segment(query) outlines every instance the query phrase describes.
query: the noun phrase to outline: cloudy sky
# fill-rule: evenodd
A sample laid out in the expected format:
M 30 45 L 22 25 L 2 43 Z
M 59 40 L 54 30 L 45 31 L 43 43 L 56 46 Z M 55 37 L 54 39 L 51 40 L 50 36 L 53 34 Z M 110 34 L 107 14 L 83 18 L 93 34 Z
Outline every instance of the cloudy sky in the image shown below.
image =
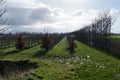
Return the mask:
M 43 32 L 45 27 L 46 32 L 67 32 L 76 30 L 81 28 L 85 26 L 83 25 L 87 25 L 93 22 L 96 17 L 101 14 L 105 12 L 109 12 L 116 20 L 115 24 L 112 27 L 112 32 L 119 33 L 120 33 L 120 18 L 119 20 L 120 14 L 120 8 L 119 3 L 120 5 L 120 0 L 6 0 L 7 10 L 3 17 L 10 19 L 8 20 L 13 20 L 13 18 L 15 22 L 14 26 L 7 32 L 26 32 L 24 31 L 31 32 Z

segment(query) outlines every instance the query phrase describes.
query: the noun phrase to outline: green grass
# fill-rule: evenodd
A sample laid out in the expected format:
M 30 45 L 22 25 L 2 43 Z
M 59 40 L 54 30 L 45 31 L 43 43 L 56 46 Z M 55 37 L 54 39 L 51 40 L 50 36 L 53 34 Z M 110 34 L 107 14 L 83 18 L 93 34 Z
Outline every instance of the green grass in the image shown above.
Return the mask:
M 14 51 L 15 50 L 14 48 L 8 49 L 3 53 L 6 55 L 2 55 L 0 58 L 4 60 L 14 60 L 12 61 L 24 60 L 28 59 L 32 61 L 36 62 L 39 64 L 39 68 L 35 70 L 32 70 L 23 74 L 20 75 L 20 76 L 12 78 L 11 80 L 117 80 L 117 75 L 120 74 L 120 60 L 115 58 L 115 57 L 109 55 L 104 52 L 96 50 L 78 41 L 74 41 L 77 45 L 77 47 L 73 53 L 70 53 L 67 49 L 66 51 L 67 45 L 67 41 L 66 37 L 60 41 L 51 51 L 45 52 L 38 46 L 35 47 L 30 49 L 17 52 Z M 60 58 L 54 57 L 56 55 L 57 56 L 72 56 L 68 58 Z M 50 55 L 54 56 L 52 57 L 47 57 Z M 14 52 L 12 52 L 13 50 Z
M 64 38 L 54 47 L 53 48 L 52 50 L 47 53 L 50 55 L 61 55 L 62 56 L 63 54 L 63 56 L 68 55 L 69 55 L 69 51 L 67 49 L 68 45 L 67 47 L 67 38 L 66 37 Z
M 120 36 L 111 36 L 110 39 L 114 42 L 120 42 Z

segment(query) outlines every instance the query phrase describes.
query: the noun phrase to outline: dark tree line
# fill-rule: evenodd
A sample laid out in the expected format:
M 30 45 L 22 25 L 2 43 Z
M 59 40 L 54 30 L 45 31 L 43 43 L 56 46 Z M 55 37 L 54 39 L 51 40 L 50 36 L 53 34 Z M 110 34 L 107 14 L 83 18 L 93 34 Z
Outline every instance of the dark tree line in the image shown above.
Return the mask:
M 65 34 L 55 33 L 47 34 L 50 36 L 50 40 L 49 38 L 48 41 L 49 43 L 46 42 L 45 37 L 44 39 L 45 34 L 39 33 L 36 34 L 32 33 L 26 33 L 28 34 L 24 33 L 26 34 L 22 33 L 18 33 L 20 34 L 0 34 L 0 49 L 5 49 L 13 47 L 16 47 L 16 49 L 23 50 L 24 49 L 28 49 L 36 46 L 41 44 L 45 44 L 44 43 L 48 45 L 50 50 L 51 49 L 65 36 Z
M 76 35 L 76 39 L 84 43 L 99 49 L 109 52 L 111 51 L 110 48 L 111 50 L 110 46 L 111 48 L 111 42 L 109 37 L 111 33 L 111 26 L 113 25 L 114 21 L 114 20 L 111 15 L 107 14 L 103 14 L 105 15 L 102 15 L 95 19 L 93 23 L 87 26 L 86 26 L 83 28 L 77 31 L 75 31 L 70 34 L 72 34 Z
M 13 47 L 15 46 L 15 42 L 16 42 L 17 35 L 13 35 L 5 34 L 0 34 L 0 49 L 4 49 L 8 48 Z

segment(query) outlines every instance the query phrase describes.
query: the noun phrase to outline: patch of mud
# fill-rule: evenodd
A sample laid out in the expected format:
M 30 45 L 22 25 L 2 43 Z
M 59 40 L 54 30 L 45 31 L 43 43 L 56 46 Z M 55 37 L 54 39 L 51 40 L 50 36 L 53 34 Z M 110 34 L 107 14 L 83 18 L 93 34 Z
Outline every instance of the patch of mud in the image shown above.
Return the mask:
M 29 70 L 38 68 L 38 66 L 36 62 L 32 62 L 28 60 L 12 61 L 4 60 L 0 60 L 0 76 L 1 78 L 14 76 L 26 71 L 30 71 Z

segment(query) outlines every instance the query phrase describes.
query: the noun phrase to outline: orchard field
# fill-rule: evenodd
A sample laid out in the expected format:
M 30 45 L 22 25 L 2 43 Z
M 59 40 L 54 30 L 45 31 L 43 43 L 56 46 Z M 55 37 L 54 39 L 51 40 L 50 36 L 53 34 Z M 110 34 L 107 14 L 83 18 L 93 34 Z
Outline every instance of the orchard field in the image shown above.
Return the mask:
M 32 62 L 36 62 L 38 66 L 37 68 L 22 72 L 16 75 L 14 75 L 6 77 L 1 77 L 1 79 L 0 80 L 4 79 L 11 80 L 119 80 L 120 76 L 120 61 L 118 58 L 114 57 L 103 51 L 99 50 L 96 49 L 83 43 L 79 41 L 75 40 L 75 43 L 77 46 L 74 51 L 75 52 L 69 52 L 71 51 L 67 50 L 68 44 L 67 37 L 64 37 L 55 45 L 54 46 L 51 50 L 47 51 L 47 52 L 40 48 L 40 45 L 38 45 L 31 47 L 31 48 L 20 51 L 18 51 L 13 47 L 7 48 L 2 51 L 4 52 L 0 54 L 0 59 L 4 61 L 6 60 L 13 61 L 28 60 Z
M 118 36 L 112 36 L 111 32 L 111 28 L 114 22 L 112 16 L 108 14 L 104 14 L 97 17 L 91 24 L 87 25 L 82 28 L 72 32 L 60 33 L 47 33 L 44 29 L 44 33 L 28 33 L 4 34 L 0 33 L 0 80 L 120 80 L 120 37 Z

